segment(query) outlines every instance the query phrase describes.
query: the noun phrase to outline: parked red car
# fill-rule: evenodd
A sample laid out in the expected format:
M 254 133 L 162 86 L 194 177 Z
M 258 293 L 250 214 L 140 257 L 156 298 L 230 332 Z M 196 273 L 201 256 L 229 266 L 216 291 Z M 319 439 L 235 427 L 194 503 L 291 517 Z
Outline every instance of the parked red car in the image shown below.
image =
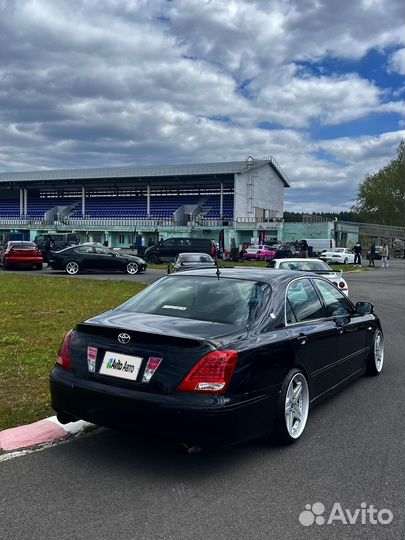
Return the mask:
M 9 241 L 6 245 L 3 253 L 1 259 L 4 271 L 10 269 L 14 266 L 30 266 L 41 270 L 43 266 L 43 258 L 41 253 L 34 242 L 18 241 Z
M 252 245 L 253 246 L 249 246 L 243 254 L 243 259 L 246 260 L 271 261 L 275 256 L 276 252 L 266 245 L 260 245 L 256 246 Z

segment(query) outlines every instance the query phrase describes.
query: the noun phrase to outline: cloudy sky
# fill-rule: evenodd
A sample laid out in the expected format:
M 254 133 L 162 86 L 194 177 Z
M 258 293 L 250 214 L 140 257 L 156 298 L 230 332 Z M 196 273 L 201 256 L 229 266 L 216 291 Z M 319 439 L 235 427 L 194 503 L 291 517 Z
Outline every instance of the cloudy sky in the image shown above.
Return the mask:
M 64 168 L 242 160 L 247 156 L 275 156 L 291 180 L 294 188 L 286 191 L 286 209 L 300 211 L 344 210 L 351 207 L 359 181 L 391 160 L 405 131 L 403 116 L 405 62 L 403 1 L 397 0 L 71 0 L 0 0 L 0 172 Z

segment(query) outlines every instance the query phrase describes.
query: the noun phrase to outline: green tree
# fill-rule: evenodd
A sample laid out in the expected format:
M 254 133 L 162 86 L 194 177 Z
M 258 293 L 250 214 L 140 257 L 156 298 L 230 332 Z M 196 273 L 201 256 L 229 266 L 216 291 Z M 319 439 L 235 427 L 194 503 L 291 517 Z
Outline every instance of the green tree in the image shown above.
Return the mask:
M 405 181 L 405 142 L 403 139 L 398 148 L 397 155 L 393 160 L 374 175 L 367 175 L 364 180 L 360 183 L 355 204 L 351 210 L 364 216 L 365 221 L 389 225 L 404 226 L 405 218 L 405 195 L 404 191 Z

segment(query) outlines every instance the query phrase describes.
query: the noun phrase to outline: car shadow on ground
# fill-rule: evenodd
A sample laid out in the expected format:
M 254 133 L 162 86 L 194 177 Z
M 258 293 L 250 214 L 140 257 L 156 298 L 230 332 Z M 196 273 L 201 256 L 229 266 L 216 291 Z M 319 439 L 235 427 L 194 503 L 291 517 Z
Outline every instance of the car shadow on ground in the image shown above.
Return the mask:
M 64 447 L 67 451 L 62 458 L 71 460 L 76 464 L 82 464 L 87 472 L 88 466 L 94 467 L 94 471 L 107 470 L 121 476 L 160 478 L 170 483 L 177 481 L 180 474 L 192 482 L 202 477 L 213 478 L 217 475 L 221 475 L 250 463 L 262 462 L 265 467 L 274 462 L 282 462 L 287 463 L 302 459 L 302 452 L 309 452 L 315 441 L 319 448 L 327 448 L 346 432 L 350 433 L 352 428 L 351 411 L 355 407 L 363 409 L 364 417 L 368 414 L 367 405 L 362 403 L 361 396 L 365 393 L 373 391 L 383 400 L 383 388 L 375 384 L 376 378 L 362 377 L 318 406 L 312 409 L 305 435 L 299 442 L 287 446 L 279 444 L 275 440 L 259 439 L 231 446 L 208 449 L 194 455 L 184 455 L 176 442 L 145 435 L 101 428 L 80 438 Z M 357 431 L 367 437 L 368 425 L 366 421 L 363 426 L 357 426 Z M 58 448 L 54 448 L 53 452 L 58 452 Z

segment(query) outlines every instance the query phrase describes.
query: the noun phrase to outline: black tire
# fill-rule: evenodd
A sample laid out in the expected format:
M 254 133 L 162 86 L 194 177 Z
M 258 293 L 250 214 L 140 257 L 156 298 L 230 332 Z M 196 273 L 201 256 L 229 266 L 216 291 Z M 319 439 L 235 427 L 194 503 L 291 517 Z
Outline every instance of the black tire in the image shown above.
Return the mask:
M 370 351 L 369 355 L 367 359 L 366 371 L 367 375 L 372 376 L 379 376 L 383 368 L 384 358 L 384 338 L 383 333 L 381 329 L 377 328 L 374 334 L 373 338 L 372 347 Z M 377 356 L 380 355 L 380 358 Z
M 275 420 L 274 429 L 272 436 L 280 443 L 285 445 L 294 443 L 301 437 L 305 429 L 308 417 L 310 399 L 308 382 L 304 373 L 298 369 L 292 369 L 288 374 L 284 380 L 281 388 L 278 400 Z M 294 388 L 293 383 L 298 379 L 302 384 L 302 394 L 305 405 L 303 408 L 303 421 L 301 426 L 297 427 L 297 432 L 293 437 L 291 434 L 287 426 L 286 414 L 287 400 L 287 392 L 289 392 L 290 386 Z
M 5 261 L 3 261 L 3 270 L 5 270 L 5 271 L 10 269 L 10 265 Z
M 125 269 L 126 273 L 130 275 L 134 275 L 138 273 L 139 271 L 139 266 L 136 262 L 132 261 L 131 261 L 126 264 Z
M 344 265 L 348 264 L 348 259 L 347 256 L 344 260 L 343 264 L 346 264 Z
M 147 262 L 151 263 L 152 264 L 158 264 L 160 262 L 159 258 L 156 254 L 152 254 L 147 257 Z
M 79 272 L 80 268 L 79 264 L 75 261 L 70 261 L 65 264 L 65 272 L 69 275 L 75 275 Z
M 35 265 L 35 269 L 40 270 L 44 269 L 43 268 L 43 264 L 41 263 L 39 263 Z

